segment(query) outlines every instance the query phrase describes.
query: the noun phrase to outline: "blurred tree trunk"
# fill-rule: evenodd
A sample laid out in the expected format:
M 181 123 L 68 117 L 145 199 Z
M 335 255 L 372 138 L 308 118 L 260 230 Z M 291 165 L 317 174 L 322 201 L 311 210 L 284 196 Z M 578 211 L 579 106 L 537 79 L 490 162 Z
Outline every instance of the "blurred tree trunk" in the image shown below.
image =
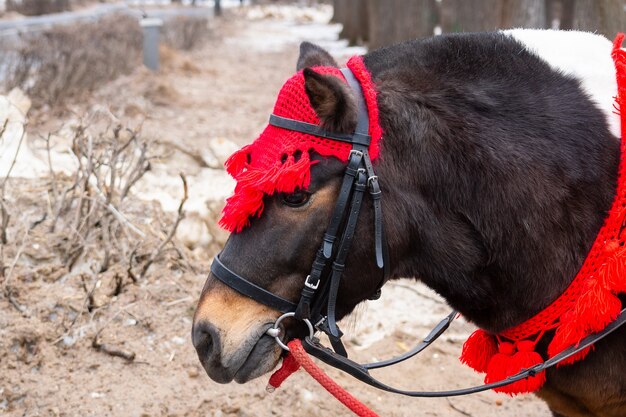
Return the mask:
M 561 9 L 559 29 L 564 30 L 569 30 L 573 28 L 574 21 L 574 17 L 575 1 L 577 0 L 560 0 Z
M 345 24 L 347 17 L 349 13 L 349 8 L 350 0 L 333 0 L 333 15 L 330 22 L 336 23 Z
M 348 40 L 350 45 L 360 44 L 361 43 L 368 40 L 369 24 L 368 26 L 367 0 L 341 0 L 338 2 L 342 2 L 348 5 L 345 10 L 341 12 L 343 21 L 337 21 L 343 24 L 343 28 L 340 37 Z
M 501 0 L 484 0 L 479 2 L 464 0 L 442 0 L 441 7 L 441 26 L 443 32 L 472 32 L 494 30 L 499 26 L 501 13 Z
M 217 16 L 221 16 L 222 14 L 221 4 L 220 0 L 214 0 L 214 15 Z
M 434 28 L 438 21 L 436 0 L 367 0 L 367 8 L 369 20 L 369 47 L 373 49 L 405 40 L 432 36 Z
M 529 28 L 548 28 L 546 20 L 546 0 L 501 0 L 502 4 L 500 24 L 500 28 L 516 28 L 520 27 Z
M 626 14 L 624 11 L 624 0 L 575 0 L 573 9 L 573 19 L 572 28 L 575 29 L 593 32 L 597 32 L 613 40 L 616 33 L 626 29 Z
M 541 28 L 547 27 L 547 15 L 546 2 L 551 0 L 484 0 L 479 2 L 464 0 L 442 0 L 441 9 L 441 26 L 443 32 L 464 32 L 491 31 L 501 28 L 511 28 L 518 27 Z

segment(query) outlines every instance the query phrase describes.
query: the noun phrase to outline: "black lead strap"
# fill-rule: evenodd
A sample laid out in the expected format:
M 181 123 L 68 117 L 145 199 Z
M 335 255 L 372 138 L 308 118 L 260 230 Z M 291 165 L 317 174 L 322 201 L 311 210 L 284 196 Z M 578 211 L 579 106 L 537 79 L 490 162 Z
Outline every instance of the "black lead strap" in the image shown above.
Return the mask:
M 362 365 L 363 368 L 367 370 L 382 368 L 399 363 L 417 355 L 429 346 L 443 334 L 458 315 L 458 311 L 453 311 L 437 324 L 421 342 L 412 349 L 396 357 L 386 360 Z
M 337 354 L 319 344 L 319 341 L 306 337 L 303 342 L 304 350 L 326 363 L 349 374 L 362 382 L 379 389 L 394 393 L 412 397 L 435 398 L 468 395 L 505 386 L 535 375 L 552 367 L 596 343 L 613 332 L 626 323 L 626 309 L 624 309 L 617 318 L 601 332 L 584 338 L 578 345 L 566 349 L 552 358 L 522 371 L 501 381 L 463 389 L 444 391 L 409 391 L 392 387 L 376 379 L 369 374 L 367 365 L 361 365 L 343 356 Z M 374 369 L 370 365 L 369 369 Z

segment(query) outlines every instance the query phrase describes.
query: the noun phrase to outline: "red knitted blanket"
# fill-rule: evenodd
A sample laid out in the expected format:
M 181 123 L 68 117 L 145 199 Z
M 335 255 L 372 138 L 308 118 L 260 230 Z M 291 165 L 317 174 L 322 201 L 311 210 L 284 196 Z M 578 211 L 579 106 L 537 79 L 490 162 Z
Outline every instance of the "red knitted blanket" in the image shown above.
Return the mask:
M 577 345 L 584 337 L 601 331 L 618 316 L 622 307 L 617 294 L 626 292 L 626 182 L 626 112 L 620 112 L 621 126 L 621 154 L 616 195 L 608 216 L 581 268 L 568 288 L 549 306 L 530 319 L 499 334 L 491 334 L 483 330 L 476 330 L 464 344 L 460 360 L 477 371 L 485 374 L 485 383 L 497 382 L 543 361 L 541 355 L 535 351 L 535 346 L 547 330 L 555 330 L 554 337 L 548 347 L 548 356 L 553 357 L 568 347 Z M 616 99 L 616 112 L 626 105 L 626 52 L 620 48 L 625 34 L 619 34 L 615 39 L 612 54 L 616 69 L 618 90 Z M 545 383 L 545 371 L 537 375 L 495 390 L 512 395 L 536 391 Z M 585 358 L 590 349 L 586 349 L 558 365 L 567 365 Z

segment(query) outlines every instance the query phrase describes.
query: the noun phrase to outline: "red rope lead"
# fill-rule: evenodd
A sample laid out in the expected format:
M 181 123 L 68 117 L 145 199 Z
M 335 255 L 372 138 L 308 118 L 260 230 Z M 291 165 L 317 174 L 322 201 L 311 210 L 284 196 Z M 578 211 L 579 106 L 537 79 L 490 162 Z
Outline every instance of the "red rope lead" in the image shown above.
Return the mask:
M 378 417 L 378 415 L 340 386 L 327 375 L 316 365 L 304 349 L 300 340 L 294 339 L 288 343 L 289 353 L 283 360 L 283 365 L 270 378 L 268 389 L 272 390 L 279 387 L 284 380 L 290 375 L 299 369 L 300 365 L 305 370 L 332 395 L 359 417 Z

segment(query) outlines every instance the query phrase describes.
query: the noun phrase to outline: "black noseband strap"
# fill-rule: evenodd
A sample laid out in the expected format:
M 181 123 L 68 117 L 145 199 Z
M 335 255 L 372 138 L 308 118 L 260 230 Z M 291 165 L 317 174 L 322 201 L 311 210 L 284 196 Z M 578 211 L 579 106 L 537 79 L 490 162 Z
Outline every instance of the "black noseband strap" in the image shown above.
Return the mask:
M 238 292 L 260 303 L 284 313 L 295 311 L 297 305 L 260 287 L 237 274 L 229 269 L 220 261 L 219 256 L 216 255 L 211 265 L 211 271 L 213 275 L 226 285 L 234 289 Z

